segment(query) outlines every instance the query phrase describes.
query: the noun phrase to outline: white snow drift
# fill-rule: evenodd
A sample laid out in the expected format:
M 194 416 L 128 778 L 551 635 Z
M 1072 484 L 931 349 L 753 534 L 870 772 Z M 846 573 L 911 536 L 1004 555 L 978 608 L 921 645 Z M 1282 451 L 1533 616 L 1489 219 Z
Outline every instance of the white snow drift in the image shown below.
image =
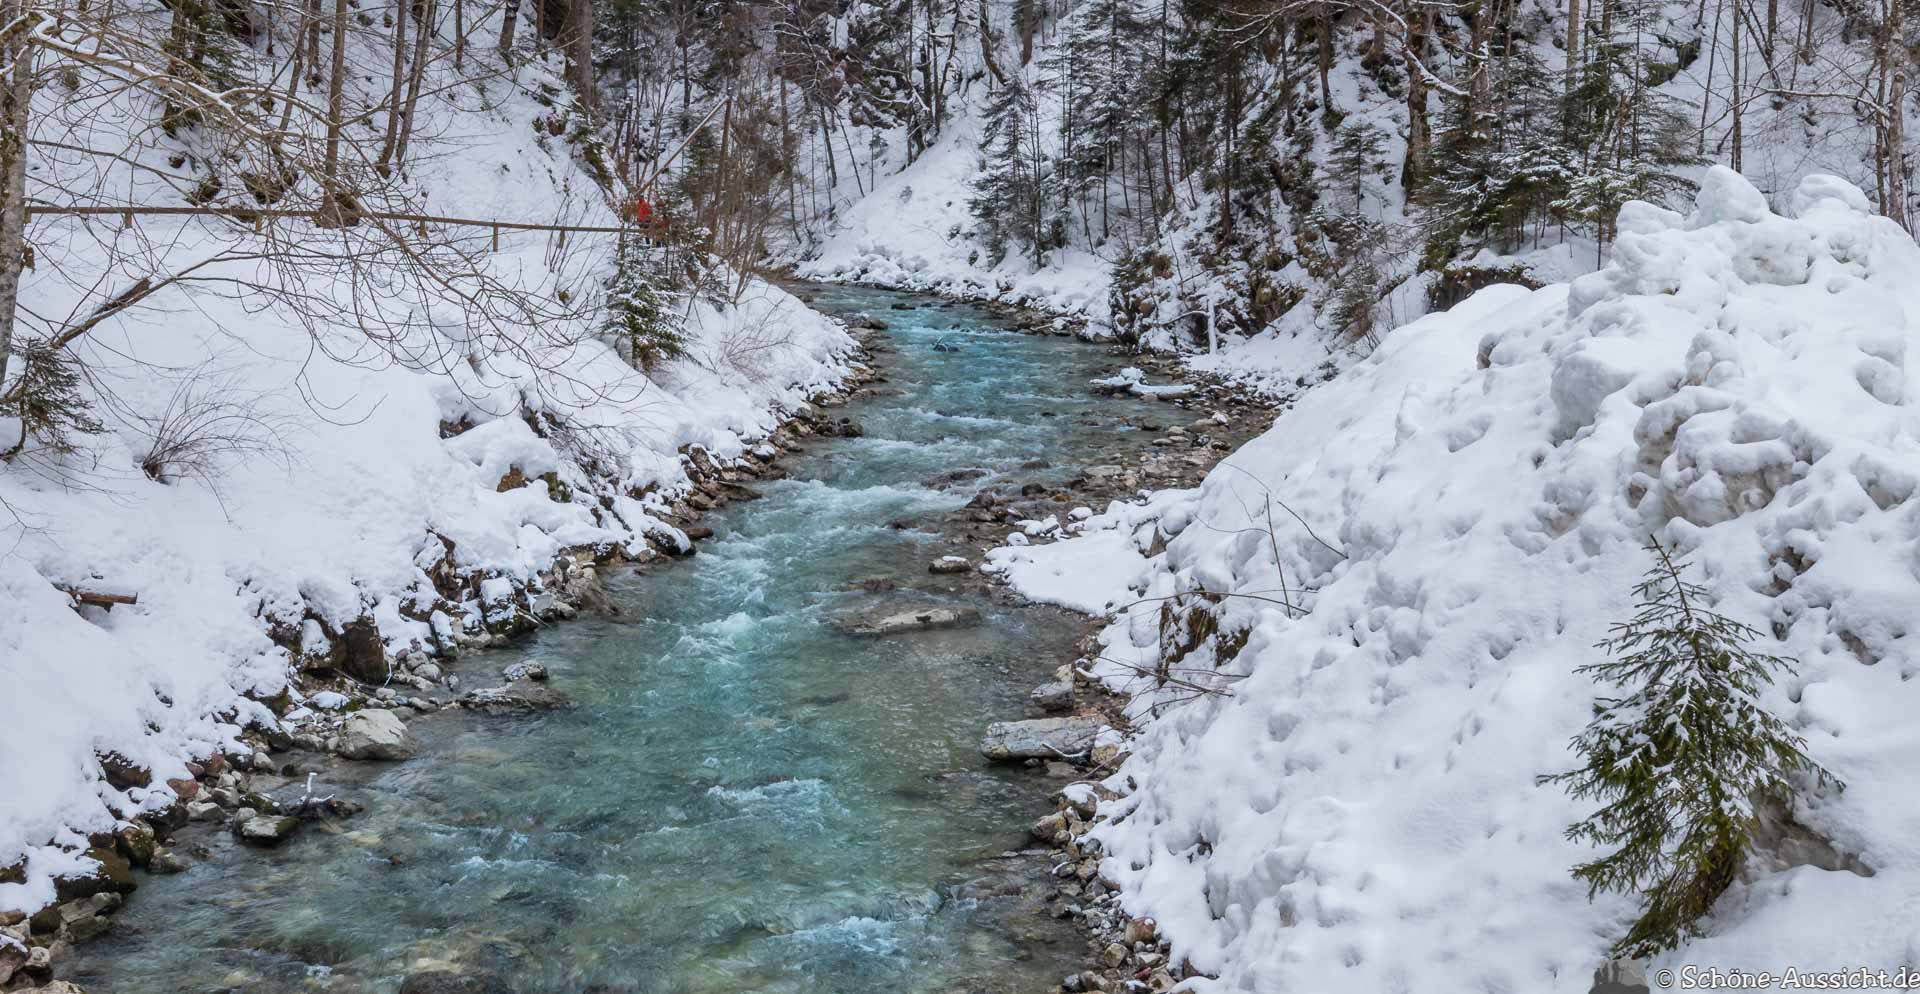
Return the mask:
M 1806 738 L 1811 755 L 1849 783 L 1844 793 L 1804 791 L 1794 817 L 1873 870 L 1870 876 L 1759 857 L 1704 924 L 1707 934 L 1654 965 L 1821 969 L 1913 963 L 1920 940 L 1920 794 L 1911 789 L 1920 754 L 1912 622 L 1920 599 L 1920 425 L 1907 366 L 1920 310 L 1920 247 L 1848 184 L 1820 175 L 1803 181 L 1778 216 L 1747 181 L 1718 167 L 1707 175 L 1692 215 L 1629 204 L 1611 263 L 1602 271 L 1538 291 L 1499 286 L 1390 334 L 1374 356 L 1316 390 L 1157 517 L 1168 548 L 1140 566 L 1154 532 L 1123 508 L 1086 523 L 1127 535 L 1110 568 L 1134 573 L 1133 596 L 1216 591 L 1222 632 L 1246 636 L 1243 651 L 1217 660 L 1212 642 L 1174 663 L 1176 676 L 1219 685 L 1225 694 L 1167 707 L 1138 734 L 1098 833 L 1131 912 L 1156 917 L 1180 958 L 1219 976 L 1198 990 L 1275 992 L 1581 991 L 1637 908 L 1616 895 L 1591 902 L 1568 868 L 1593 854 L 1561 835 L 1588 807 L 1533 779 L 1574 765 L 1565 743 L 1587 720 L 1596 689 L 1573 668 L 1596 659 L 1593 644 L 1627 614 L 1649 534 L 1688 555 L 1722 611 L 1776 634 L 1800 668 L 1765 699 Z M 1160 603 L 1118 611 L 1093 670 L 1146 705 L 1186 695 L 1134 674 L 1158 661 Z M 1056 558 L 1105 588 L 1074 595 L 1030 548 L 995 556 L 1058 603 L 1100 604 L 1117 594 L 1085 560 L 1107 537 L 1069 538 Z

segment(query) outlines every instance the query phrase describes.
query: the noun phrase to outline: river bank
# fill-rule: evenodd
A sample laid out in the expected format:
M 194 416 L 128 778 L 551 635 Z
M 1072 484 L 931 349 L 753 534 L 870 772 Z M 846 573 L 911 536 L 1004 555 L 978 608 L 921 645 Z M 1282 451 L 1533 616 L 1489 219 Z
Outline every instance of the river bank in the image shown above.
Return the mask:
M 660 622 L 641 604 L 657 604 L 660 594 L 647 591 L 688 588 L 674 612 L 697 600 L 728 601 L 744 593 L 740 575 L 712 586 L 717 575 L 743 566 L 734 557 L 751 551 L 757 571 L 766 568 L 763 546 L 805 536 L 820 524 L 822 506 L 815 502 L 829 499 L 837 519 L 870 534 L 886 551 L 868 550 L 855 555 L 833 586 L 850 589 L 821 591 L 813 583 L 782 594 L 798 597 L 793 607 L 757 617 L 765 606 L 738 601 L 736 610 L 721 612 L 719 605 L 699 605 L 706 614 L 718 614 L 690 626 L 671 626 L 676 660 L 691 652 L 698 662 L 718 643 L 752 638 L 755 626 L 781 625 L 786 641 L 825 639 L 820 655 L 869 651 L 836 628 L 843 618 L 860 625 L 928 602 L 952 607 L 960 623 L 941 632 L 865 638 L 865 644 L 893 646 L 874 660 L 886 668 L 908 659 L 918 682 L 896 699 L 936 731 L 937 748 L 929 749 L 928 731 L 908 740 L 924 757 L 920 786 L 884 792 L 880 821 L 904 818 L 900 834 L 938 807 L 941 821 L 963 825 L 950 837 L 957 849 L 936 861 L 906 889 L 856 898 L 851 907 L 863 913 L 828 918 L 822 934 L 819 917 L 838 911 L 757 912 L 761 923 L 739 934 L 736 927 L 688 936 L 689 947 L 721 941 L 722 948 L 790 943 L 797 934 L 814 936 L 834 951 L 838 967 L 803 961 L 792 968 L 805 972 L 849 968 L 846 956 L 862 964 L 856 975 L 888 976 L 897 960 L 917 962 L 929 983 L 944 970 L 968 974 L 971 955 L 965 951 L 979 944 L 995 966 L 985 974 L 1004 972 L 1003 960 L 1027 964 L 1009 976 L 1021 978 L 1007 990 L 1043 989 L 1078 971 L 1077 941 L 1053 932 L 1053 924 L 1079 926 L 1083 921 L 1057 912 L 1086 885 L 1049 876 L 1057 863 L 1043 847 L 1006 848 L 993 839 L 1017 838 L 1017 829 L 1046 814 L 1048 795 L 1070 782 L 1068 770 L 968 771 L 980 730 L 991 719 L 1018 717 L 1026 685 L 1018 672 L 1031 664 L 1010 661 L 1026 656 L 1042 667 L 1072 656 L 1072 635 L 1085 621 L 1046 608 L 1018 607 L 1004 596 L 982 598 L 988 579 L 972 569 L 948 572 L 951 557 L 975 559 L 1005 534 L 1001 525 L 1043 505 L 1070 507 L 1072 501 L 1124 490 L 1131 478 L 1159 483 L 1148 465 L 1171 464 L 1168 445 L 1154 442 L 1188 433 L 1162 430 L 1181 408 L 1175 399 L 1149 400 L 1138 395 L 1110 401 L 1091 398 L 1085 379 L 1107 378 L 1119 358 L 1094 356 L 1085 344 L 1062 343 L 1063 355 L 1094 375 L 1061 383 L 1059 397 L 1077 395 L 1089 413 L 1074 415 L 1057 398 L 1014 400 L 1032 415 L 1003 422 L 966 414 L 945 402 L 962 398 L 905 397 L 893 377 L 924 377 L 922 366 L 958 369 L 976 361 L 1017 363 L 1009 371 L 1027 377 L 1031 361 L 1018 339 L 986 328 L 957 330 L 948 325 L 986 319 L 961 306 L 894 297 L 893 303 L 914 301 L 910 312 L 867 306 L 864 311 L 897 319 L 911 312 L 921 327 L 867 340 L 867 389 L 849 401 L 831 396 L 773 448 L 797 447 L 801 438 L 833 434 L 830 444 L 806 448 L 787 460 L 752 460 L 752 465 L 701 470 L 702 485 L 686 501 L 685 533 L 691 538 L 720 535 L 713 551 L 682 562 L 667 556 L 638 568 L 658 577 L 638 576 L 629 564 L 586 563 L 575 590 L 608 588 L 619 618 L 592 616 L 596 596 L 570 594 L 555 599 L 567 611 L 590 608 L 575 626 L 539 625 L 528 643 L 507 650 L 474 648 L 452 672 L 442 674 L 438 693 L 405 693 L 388 686 L 366 695 L 350 741 L 344 726 L 333 743 L 351 753 L 418 756 L 413 763 L 342 763 L 297 747 L 329 746 L 320 741 L 268 742 L 255 755 L 269 756 L 265 770 L 211 763 L 204 772 L 203 789 L 236 804 L 174 831 L 193 841 L 172 848 L 201 865 L 185 877 L 151 880 L 143 899 L 122 912 L 114 897 L 77 896 L 59 911 L 70 941 L 77 933 L 104 931 L 118 915 L 122 940 L 85 945 L 59 974 L 96 990 L 164 990 L 173 979 L 166 971 L 180 927 L 197 932 L 187 943 L 217 940 L 203 933 L 232 928 L 235 917 L 254 921 L 220 942 L 212 960 L 234 959 L 236 969 L 214 970 L 196 964 L 196 982 L 215 985 L 232 979 L 233 989 L 274 990 L 297 965 L 298 983 L 285 983 L 286 990 L 429 990 L 428 982 L 502 984 L 474 989 L 520 990 L 530 963 L 578 944 L 582 930 L 544 916 L 537 929 L 550 933 L 545 952 L 537 944 L 504 960 L 489 951 L 501 938 L 442 915 L 434 937 L 408 943 L 398 953 L 365 950 L 382 945 L 354 932 L 319 942 L 311 937 L 281 937 L 234 959 L 249 944 L 258 946 L 263 933 L 300 932 L 312 922 L 287 908 L 262 907 L 258 914 L 235 910 L 234 895 L 271 906 L 325 883 L 310 878 L 312 863 L 349 860 L 333 869 L 348 876 L 359 873 L 370 858 L 384 868 L 377 887 L 404 888 L 391 878 L 426 872 L 437 860 L 418 851 L 437 847 L 430 839 L 462 839 L 488 822 L 500 823 L 499 812 L 447 820 L 443 811 L 422 823 L 399 813 L 419 804 L 410 794 L 423 778 L 475 776 L 465 765 L 482 756 L 513 766 L 521 778 L 506 788 L 509 809 L 514 791 L 528 790 L 527 775 L 556 781 L 565 779 L 546 761 L 529 763 L 491 743 L 501 735 L 518 740 L 557 733 L 580 736 L 571 752 L 600 749 L 606 731 L 592 728 L 607 704 L 601 693 L 624 694 L 634 677 L 630 661 L 591 675 L 568 662 L 567 654 L 602 652 L 602 641 L 629 639 L 631 626 L 651 628 Z M 656 811 L 694 805 L 723 809 L 689 815 L 697 824 L 732 825 L 742 815 L 763 807 L 766 824 L 803 834 L 850 816 L 854 825 L 876 819 L 872 811 L 843 799 L 843 793 L 864 794 L 876 768 L 890 778 L 904 742 L 864 755 L 859 769 L 805 777 L 820 760 L 821 741 L 785 754 L 793 770 L 699 774 L 709 759 L 725 769 L 732 760 L 689 754 L 662 775 L 683 784 L 666 792 L 680 799 L 664 806 L 648 801 L 643 807 Z M 803 733 L 848 705 L 859 692 L 829 685 L 840 680 L 833 669 L 807 676 L 784 712 L 744 698 L 721 715 L 728 730 L 749 740 Z M 436 888 L 474 886 L 488 875 L 520 863 L 496 838 L 438 869 Z M 1127 466 L 1123 472 L 1082 473 L 1079 467 L 1023 456 L 1024 451 L 1046 451 L 1066 414 L 1064 433 L 1099 445 L 1068 445 L 1075 454 L 1099 451 Z M 254 848 L 246 828 L 264 820 L 261 830 L 302 814 L 311 815 L 305 839 L 285 848 Z M 537 906 L 572 903 L 563 895 L 540 896 L 548 881 L 522 880 L 506 895 L 487 898 L 489 908 L 504 900 L 518 914 L 523 900 Z M 604 964 L 570 974 L 545 965 L 541 990 L 628 989 L 592 986 L 583 976 L 592 972 L 620 973 Z M 743 665 L 764 665 L 771 643 L 731 646 L 710 663 L 733 670 Z M 412 715 L 413 723 L 400 723 L 412 743 L 391 750 L 380 739 L 382 720 L 368 717 L 374 711 Z M 937 700 L 959 664 L 972 687 L 967 702 Z M 579 813 L 557 812 L 510 834 L 538 838 Z M 447 687 L 447 677 L 490 684 L 489 672 L 518 677 L 502 689 Z M 743 489 L 749 472 L 769 498 L 736 511 L 726 503 L 752 494 Z M 844 540 L 810 545 L 807 557 L 848 556 Z M 816 882 L 797 882 L 789 900 L 815 901 Z M 882 943 L 861 929 L 897 932 L 905 928 L 919 933 L 911 942 L 895 935 Z M 930 447 L 943 470 L 921 473 L 918 451 Z M 741 546 L 740 529 L 766 518 L 765 533 Z M 129 971 L 126 962 L 164 949 L 160 963 Z M 774 854 L 791 843 L 756 838 L 750 848 Z M 623 805 L 592 817 L 590 823 L 627 818 Z M 592 930 L 590 946 L 612 940 L 615 926 Z M 949 385 L 938 376 L 917 381 L 933 395 Z M 1212 442 L 1184 442 L 1181 451 L 1215 453 Z M 778 981 L 786 968 L 772 961 L 756 967 Z M 331 801 L 303 804 L 309 775 L 317 780 L 312 794 Z M 757 949 L 749 959 L 790 960 L 791 948 L 778 956 Z M 721 968 L 723 989 L 740 981 L 737 970 Z M 931 883 L 931 901 L 902 895 Z M 804 462 L 795 480 L 766 482 Z M 984 931 L 991 942 L 946 941 Z M 960 909 L 990 905 L 976 929 L 972 912 Z M 597 911 L 571 911 L 567 919 L 597 919 Z M 852 474 L 825 489 L 810 481 Z M 261 872 L 274 881 L 272 895 L 263 897 Z M 263 797 L 286 809 L 288 814 L 264 811 Z M 1105 417 L 1091 412 L 1118 405 L 1125 413 Z M 913 798 L 908 811 L 893 810 L 899 797 Z M 734 906 L 714 909 L 721 918 L 737 917 Z M 173 879 L 203 881 L 196 889 L 176 885 Z M 860 948 L 890 946 L 893 951 L 849 953 Z M 965 611 L 979 611 L 987 616 L 967 623 Z M 1011 650 L 1004 632 L 1029 650 Z M 964 665 L 967 658 L 980 658 L 982 671 Z M 671 823 L 650 830 L 680 833 Z M 753 582 L 767 583 L 767 574 L 753 572 Z M 366 814 L 342 817 L 366 803 Z M 911 549 L 912 561 L 901 563 L 900 552 Z M 931 787 L 939 802 L 921 796 Z M 1261 419 L 1250 418 L 1249 430 L 1257 430 Z M 419 913 L 396 909 L 402 919 Z
M 313 779 L 327 763 L 400 761 L 420 751 L 408 728 L 411 721 L 452 709 L 490 716 L 572 708 L 567 695 L 550 687 L 543 666 L 519 664 L 476 674 L 459 661 L 510 646 L 544 627 L 586 615 L 619 616 L 602 580 L 609 571 L 654 569 L 691 554 L 713 532 L 699 523 L 707 514 L 734 501 L 758 496 L 745 482 L 782 478 L 784 461 L 811 440 L 857 433 L 858 427 L 832 413 L 874 378 L 867 342 L 857 333 L 836 388 L 814 394 L 798 409 L 777 413 L 777 427 L 736 459 L 720 458 L 694 445 L 681 447 L 685 488 L 651 504 L 644 544 L 624 548 L 604 543 L 564 549 L 551 566 L 528 579 L 457 569 L 450 554 L 432 570 L 435 586 L 456 604 L 463 593 L 478 598 L 485 620 L 478 628 L 433 625 L 433 647 L 389 644 L 370 623 L 334 628 L 310 616 L 304 625 L 269 628 L 296 661 L 285 690 L 255 700 L 274 720 L 249 722 L 237 747 L 186 764 L 189 776 L 156 783 L 152 772 L 111 753 L 100 756 L 103 778 L 116 789 L 167 790 L 174 801 L 158 811 L 133 817 L 117 830 L 90 835 L 84 855 L 98 865 L 91 872 L 55 877 L 55 900 L 35 911 L 0 911 L 0 990 L 61 990 L 54 976 L 75 946 L 108 934 L 143 875 L 168 876 L 188 871 L 209 850 L 201 844 L 170 845 L 183 830 L 227 831 L 243 845 L 275 849 L 310 826 L 335 833 L 366 805 L 313 791 Z M 499 481 L 500 492 L 531 486 L 564 487 L 552 477 L 529 480 L 515 468 Z M 0 868 L 0 884 L 26 881 L 25 861 Z M 442 437 L 456 437 L 468 426 L 443 424 Z

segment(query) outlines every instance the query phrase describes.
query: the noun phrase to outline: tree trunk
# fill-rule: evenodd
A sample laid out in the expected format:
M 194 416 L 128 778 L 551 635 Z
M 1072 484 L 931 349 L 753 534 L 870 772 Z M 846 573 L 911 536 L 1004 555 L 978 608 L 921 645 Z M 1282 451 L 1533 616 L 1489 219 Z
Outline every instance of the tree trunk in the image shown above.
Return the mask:
M 1007 82 L 1007 77 L 994 58 L 990 21 L 986 0 L 980 0 L 978 10 L 979 34 L 983 64 L 997 85 L 1004 86 Z
M 25 235 L 26 205 L 25 184 L 33 51 L 26 38 L 30 25 L 26 0 L 0 0 L 0 25 L 15 25 L 15 29 L 0 46 L 0 63 L 12 67 L 11 75 L 0 81 L 0 387 L 4 387 L 14 335 L 19 288 L 26 252 Z
M 1889 0 L 1888 41 L 1889 84 L 1886 99 L 1887 190 L 1888 194 L 1883 210 L 1904 229 L 1908 227 L 1904 162 L 1904 95 L 1907 83 L 1908 50 L 1905 43 L 1902 0 Z
M 1408 81 L 1407 89 L 1408 133 L 1402 180 L 1404 190 L 1410 196 L 1424 179 L 1429 141 L 1429 131 L 1424 57 L 1427 38 L 1427 9 L 1423 6 L 1406 11 L 1408 38 L 1406 43 L 1405 58 Z
M 1740 0 L 1732 0 L 1734 5 L 1731 31 L 1730 68 L 1730 108 L 1731 116 L 1729 165 L 1736 173 L 1742 169 L 1742 113 L 1743 109 L 1742 80 L 1742 44 Z
M 1321 94 L 1321 109 L 1324 114 L 1333 108 L 1330 88 L 1330 73 L 1333 61 L 1332 20 L 1334 15 L 1329 4 L 1323 2 L 1318 5 L 1319 16 L 1317 18 L 1317 65 Z
M 591 48 L 594 29 L 594 15 L 592 0 L 569 0 L 567 8 L 564 43 L 569 77 L 575 88 L 580 105 L 590 112 L 597 108 L 597 89 Z
M 320 0 L 307 0 L 306 57 L 309 85 L 317 88 L 320 78 L 320 26 L 323 19 L 322 9 Z
M 1491 31 L 1497 12 L 1497 0 L 1480 0 L 1473 11 L 1470 40 L 1471 57 L 1474 61 L 1472 74 L 1469 80 L 1467 126 L 1469 134 L 1475 137 L 1485 137 L 1484 122 L 1489 118 L 1491 89 Z
M 404 171 L 408 146 L 415 119 L 418 100 L 420 95 L 429 48 L 429 41 L 433 33 L 437 10 L 436 0 L 426 0 L 418 21 L 412 69 L 409 80 L 395 160 L 396 167 Z
M 405 58 L 407 45 L 408 12 L 414 0 L 396 0 L 393 31 L 391 85 L 387 103 L 386 129 L 377 168 L 383 176 L 388 174 L 398 143 L 400 122 L 403 112 L 403 91 L 408 76 Z
M 1039 0 L 1019 0 L 1014 7 L 1015 15 L 1020 21 L 1019 28 L 1021 32 L 1021 65 L 1028 65 L 1032 59 L 1035 31 L 1041 15 L 1035 8 Z
M 453 65 L 456 71 L 463 69 L 466 38 L 464 15 L 464 0 L 454 0 L 454 30 L 455 40 L 454 61 Z
M 324 195 L 315 222 L 323 227 L 338 227 L 349 223 L 347 207 L 342 198 L 339 179 L 339 158 L 345 114 L 344 91 L 346 35 L 348 29 L 350 0 L 335 0 L 328 105 L 328 120 L 325 157 L 322 180 Z
M 1582 0 L 1568 0 L 1567 13 L 1567 27 L 1565 49 L 1565 89 L 1570 94 L 1577 84 L 1581 35 Z
M 520 0 L 506 0 L 498 45 L 498 50 L 504 55 L 508 55 L 512 50 L 516 26 L 520 5 Z

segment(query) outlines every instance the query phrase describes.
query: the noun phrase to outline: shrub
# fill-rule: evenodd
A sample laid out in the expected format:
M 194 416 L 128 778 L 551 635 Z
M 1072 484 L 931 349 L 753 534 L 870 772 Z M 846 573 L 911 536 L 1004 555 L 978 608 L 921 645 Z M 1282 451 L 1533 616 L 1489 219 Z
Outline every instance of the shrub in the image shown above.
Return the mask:
M 1622 690 L 1622 697 L 1599 699 L 1590 725 L 1571 744 L 1586 764 L 1577 770 L 1540 777 L 1538 783 L 1565 784 L 1574 798 L 1602 800 L 1602 808 L 1567 829 L 1568 839 L 1616 848 L 1606 855 L 1574 867 L 1572 875 L 1588 884 L 1590 898 L 1601 891 L 1638 892 L 1644 900 L 1643 914 L 1613 948 L 1616 954 L 1642 957 L 1672 948 L 1697 931 L 1697 923 L 1737 875 L 1752 842 L 1756 799 L 1789 800 L 1793 775 L 1811 775 L 1819 784 L 1845 787 L 1804 753 L 1804 741 L 1761 705 L 1758 692 L 1778 674 L 1794 672 L 1793 661 L 1752 649 L 1762 633 L 1710 609 L 1705 588 L 1684 580 L 1684 566 L 1655 540 L 1647 547 L 1657 560 L 1636 589 L 1637 613 L 1598 645 L 1614 658 L 1578 669 Z

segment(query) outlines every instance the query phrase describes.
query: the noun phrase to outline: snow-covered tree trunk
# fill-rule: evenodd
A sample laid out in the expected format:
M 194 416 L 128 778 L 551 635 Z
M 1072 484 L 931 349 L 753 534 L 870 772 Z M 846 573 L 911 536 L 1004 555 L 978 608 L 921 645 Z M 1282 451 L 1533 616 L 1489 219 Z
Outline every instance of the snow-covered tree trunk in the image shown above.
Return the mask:
M 0 0 L 0 67 L 4 74 L 0 79 L 0 385 L 5 382 L 13 340 L 16 308 L 26 249 L 24 238 L 26 209 L 25 184 L 33 51 L 27 37 L 37 15 L 26 0 Z

